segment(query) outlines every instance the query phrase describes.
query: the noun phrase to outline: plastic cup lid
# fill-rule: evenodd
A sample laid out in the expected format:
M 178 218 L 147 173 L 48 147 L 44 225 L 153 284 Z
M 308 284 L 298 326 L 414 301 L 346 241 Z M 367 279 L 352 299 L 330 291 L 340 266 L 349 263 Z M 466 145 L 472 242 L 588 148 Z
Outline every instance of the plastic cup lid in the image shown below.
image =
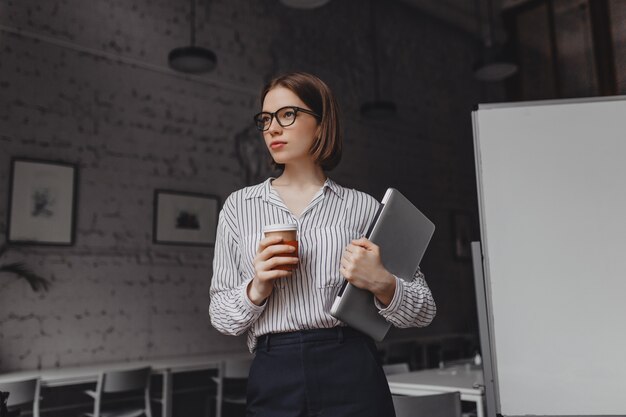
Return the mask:
M 268 225 L 264 226 L 263 231 L 264 233 L 268 232 L 283 231 L 297 231 L 297 224 L 293 223 L 286 223 L 284 224 L 276 224 Z

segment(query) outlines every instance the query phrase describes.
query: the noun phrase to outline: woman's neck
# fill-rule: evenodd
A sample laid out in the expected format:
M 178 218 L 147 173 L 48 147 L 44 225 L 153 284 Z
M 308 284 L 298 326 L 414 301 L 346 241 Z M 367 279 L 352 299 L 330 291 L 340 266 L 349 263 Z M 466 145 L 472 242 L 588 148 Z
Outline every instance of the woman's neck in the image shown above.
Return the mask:
M 282 174 L 277 179 L 273 181 L 273 185 L 280 186 L 289 186 L 301 188 L 304 188 L 308 186 L 314 186 L 321 187 L 327 179 L 326 175 L 320 166 L 316 164 L 311 165 L 305 164 L 286 164 Z

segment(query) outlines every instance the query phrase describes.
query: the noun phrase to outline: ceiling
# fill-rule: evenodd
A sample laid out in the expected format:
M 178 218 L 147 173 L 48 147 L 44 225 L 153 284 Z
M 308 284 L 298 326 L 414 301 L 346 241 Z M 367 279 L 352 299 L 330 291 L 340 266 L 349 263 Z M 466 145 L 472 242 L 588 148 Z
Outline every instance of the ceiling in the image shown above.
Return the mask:
M 529 0 L 400 0 L 403 2 L 433 17 L 443 21 L 459 30 L 466 32 L 479 38 L 484 40 L 487 35 L 488 10 L 490 3 L 494 9 L 496 17 L 500 11 L 526 2 Z M 496 30 L 500 31 L 498 22 L 496 18 Z M 478 18 L 480 10 L 480 22 Z M 498 34 L 497 39 L 502 35 Z

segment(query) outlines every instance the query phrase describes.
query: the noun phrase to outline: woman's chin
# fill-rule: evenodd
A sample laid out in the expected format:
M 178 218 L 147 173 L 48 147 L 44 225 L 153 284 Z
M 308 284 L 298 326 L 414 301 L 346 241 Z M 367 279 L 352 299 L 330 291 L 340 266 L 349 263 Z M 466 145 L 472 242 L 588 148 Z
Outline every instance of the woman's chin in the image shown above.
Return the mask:
M 271 152 L 271 155 L 275 163 L 280 164 L 285 164 L 285 163 L 290 161 L 291 159 L 287 157 L 283 154 L 279 152 Z

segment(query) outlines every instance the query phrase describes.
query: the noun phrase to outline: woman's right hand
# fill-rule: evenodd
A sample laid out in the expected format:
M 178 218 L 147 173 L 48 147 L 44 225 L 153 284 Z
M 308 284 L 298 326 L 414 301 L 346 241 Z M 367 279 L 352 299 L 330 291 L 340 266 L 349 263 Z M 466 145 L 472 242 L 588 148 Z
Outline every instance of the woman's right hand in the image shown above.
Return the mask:
M 296 250 L 293 246 L 285 244 L 280 244 L 284 239 L 279 236 L 271 236 L 261 240 L 254 261 L 255 277 L 248 286 L 247 293 L 250 300 L 256 305 L 261 305 L 269 296 L 273 290 L 275 280 L 287 277 L 291 275 L 291 271 L 276 269 L 276 267 L 281 266 L 295 265 L 298 261 L 298 257 L 288 256 L 275 256 L 281 254 L 291 253 Z

